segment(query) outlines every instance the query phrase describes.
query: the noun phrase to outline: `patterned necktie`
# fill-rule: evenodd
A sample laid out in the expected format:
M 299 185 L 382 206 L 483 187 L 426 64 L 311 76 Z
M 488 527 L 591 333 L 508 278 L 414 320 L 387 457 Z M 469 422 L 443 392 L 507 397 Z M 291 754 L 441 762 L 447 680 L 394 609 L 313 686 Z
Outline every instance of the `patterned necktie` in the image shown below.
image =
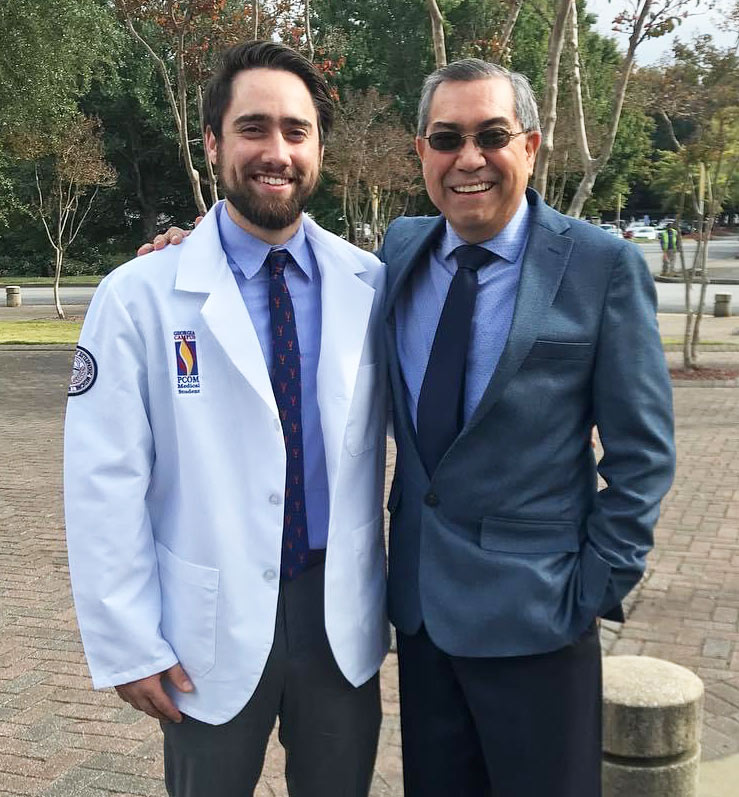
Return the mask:
M 273 358 L 271 380 L 284 436 L 287 459 L 285 486 L 281 574 L 284 579 L 295 578 L 312 564 L 309 547 L 305 501 L 304 474 L 304 458 L 301 407 L 301 373 L 300 352 L 293 305 L 284 274 L 287 262 L 294 262 L 292 256 L 285 250 L 271 250 L 266 259 L 270 274 L 269 295 Z
M 437 328 L 419 397 L 417 411 L 417 436 L 419 453 L 430 478 L 444 454 L 463 428 L 466 361 L 478 285 L 477 270 L 495 259 L 495 254 L 479 246 L 463 245 L 454 250 L 458 267 L 450 285 Z

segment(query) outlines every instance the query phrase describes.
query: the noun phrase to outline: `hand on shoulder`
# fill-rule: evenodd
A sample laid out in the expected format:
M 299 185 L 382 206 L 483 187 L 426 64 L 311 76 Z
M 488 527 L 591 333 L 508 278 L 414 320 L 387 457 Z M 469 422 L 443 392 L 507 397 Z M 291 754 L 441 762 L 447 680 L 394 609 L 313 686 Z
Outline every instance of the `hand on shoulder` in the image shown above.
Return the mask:
M 139 256 L 163 249 L 169 244 L 176 245 L 180 244 L 191 232 L 175 226 L 170 226 L 165 232 L 154 237 L 153 242 L 146 243 L 139 247 L 136 253 Z M 194 226 L 198 225 L 203 217 L 199 215 L 195 220 Z

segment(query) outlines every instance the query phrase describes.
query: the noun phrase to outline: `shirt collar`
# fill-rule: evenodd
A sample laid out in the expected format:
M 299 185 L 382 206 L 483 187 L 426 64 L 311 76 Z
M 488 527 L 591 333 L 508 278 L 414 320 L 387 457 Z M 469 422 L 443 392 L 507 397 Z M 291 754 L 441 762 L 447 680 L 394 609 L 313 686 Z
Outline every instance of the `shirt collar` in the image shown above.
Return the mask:
M 503 259 L 514 264 L 518 259 L 528 237 L 530 211 L 527 199 L 524 195 L 516 212 L 506 226 L 495 236 L 478 244 Z M 468 243 L 458 235 L 447 219 L 444 234 L 440 243 L 438 252 L 440 261 L 452 271 L 456 270 L 452 257 L 452 253 L 457 247 Z
M 228 213 L 223 200 L 217 210 L 218 227 L 222 246 L 229 260 L 237 265 L 247 279 L 254 277 L 260 270 L 269 252 L 273 249 L 285 249 L 291 254 L 299 268 L 310 280 L 313 276 L 313 264 L 302 218 L 300 226 L 296 233 L 284 244 L 272 245 L 254 236 L 235 223 Z

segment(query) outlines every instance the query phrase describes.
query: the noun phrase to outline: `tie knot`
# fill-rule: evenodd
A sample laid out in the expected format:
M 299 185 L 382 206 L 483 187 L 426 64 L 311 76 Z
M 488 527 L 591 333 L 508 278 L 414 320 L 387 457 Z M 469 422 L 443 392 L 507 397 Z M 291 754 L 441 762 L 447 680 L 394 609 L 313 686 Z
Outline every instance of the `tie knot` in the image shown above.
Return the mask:
M 456 248 L 454 251 L 458 267 L 476 271 L 489 263 L 495 258 L 495 254 L 482 247 L 474 245 L 463 245 Z
M 284 249 L 277 250 L 270 250 L 265 261 L 270 269 L 270 276 L 281 276 L 284 272 L 287 264 L 292 259 L 290 253 Z

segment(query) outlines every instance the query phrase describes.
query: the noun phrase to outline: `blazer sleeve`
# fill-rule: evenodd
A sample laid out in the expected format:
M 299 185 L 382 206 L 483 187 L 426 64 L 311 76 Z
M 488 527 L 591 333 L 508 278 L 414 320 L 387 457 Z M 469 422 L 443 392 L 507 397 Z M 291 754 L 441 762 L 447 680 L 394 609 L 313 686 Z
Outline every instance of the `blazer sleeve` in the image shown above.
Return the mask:
M 155 452 L 147 411 L 147 382 L 145 349 L 143 340 L 108 277 L 95 292 L 79 341 L 89 354 L 94 379 L 87 390 L 69 396 L 65 426 L 64 476 L 66 525 L 71 582 L 84 647 L 95 689 L 122 684 L 165 670 L 177 662 L 177 657 L 160 633 L 161 599 L 157 560 L 146 498 Z
M 611 274 L 603 310 L 593 379 L 593 403 L 596 422 L 604 451 L 597 469 L 607 486 L 598 493 L 588 521 L 588 541 L 611 568 L 610 579 L 598 614 L 608 619 L 623 620 L 620 602 L 639 580 L 645 569 L 647 552 L 653 547 L 653 530 L 659 515 L 660 501 L 670 487 L 674 473 L 675 456 L 671 386 L 656 319 L 656 289 L 642 255 L 635 245 L 625 244 Z

